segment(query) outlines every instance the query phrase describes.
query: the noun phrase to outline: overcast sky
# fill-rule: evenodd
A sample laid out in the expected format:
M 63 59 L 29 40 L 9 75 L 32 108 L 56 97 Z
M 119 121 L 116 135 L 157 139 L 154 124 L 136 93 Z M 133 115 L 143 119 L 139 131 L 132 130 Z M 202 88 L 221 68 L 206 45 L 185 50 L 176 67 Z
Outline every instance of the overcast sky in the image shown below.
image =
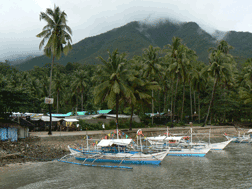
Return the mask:
M 148 18 L 149 21 L 154 21 L 160 18 L 171 18 L 183 21 L 193 21 L 199 24 L 202 28 L 210 33 L 215 29 L 223 31 L 228 31 L 232 30 L 239 31 L 247 31 L 252 33 L 252 8 L 251 1 L 247 0 L 157 0 L 150 1 L 146 0 L 70 0 L 24 0 L 20 1 L 16 0 L 0 1 L 0 16 L 1 20 L 0 35 L 0 60 L 8 59 L 10 55 L 30 53 L 31 52 L 39 52 L 39 44 L 42 39 L 35 36 L 41 32 L 46 23 L 45 21 L 40 21 L 39 18 L 40 11 L 45 12 L 47 8 L 53 8 L 54 3 L 67 13 L 68 25 L 72 28 L 73 34 L 72 38 L 74 44 L 87 37 L 94 36 L 112 29 L 126 24 L 132 21 L 140 21 Z

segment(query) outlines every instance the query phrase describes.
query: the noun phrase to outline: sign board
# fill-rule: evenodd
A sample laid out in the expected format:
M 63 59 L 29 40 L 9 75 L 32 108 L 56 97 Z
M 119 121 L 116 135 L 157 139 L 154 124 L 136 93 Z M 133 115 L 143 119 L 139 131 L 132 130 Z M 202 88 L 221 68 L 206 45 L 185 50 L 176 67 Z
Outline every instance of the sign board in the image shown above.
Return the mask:
M 53 100 L 55 100 L 53 98 L 49 98 L 45 97 L 45 103 L 48 104 L 53 104 Z

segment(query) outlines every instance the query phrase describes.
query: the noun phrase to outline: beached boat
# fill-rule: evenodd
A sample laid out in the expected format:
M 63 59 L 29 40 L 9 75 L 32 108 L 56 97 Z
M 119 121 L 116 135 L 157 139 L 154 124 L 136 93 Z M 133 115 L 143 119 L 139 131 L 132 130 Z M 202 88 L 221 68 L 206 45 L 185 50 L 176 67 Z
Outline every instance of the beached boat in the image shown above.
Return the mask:
M 69 147 L 68 147 L 71 153 L 75 158 L 77 160 L 79 160 L 85 162 L 109 163 L 130 164 L 142 164 L 159 165 L 168 153 L 170 149 L 163 150 L 159 152 L 153 153 L 144 153 L 140 151 L 132 151 L 133 146 L 132 143 L 132 139 L 114 139 L 110 140 L 102 139 L 97 145 L 98 149 L 100 146 L 100 150 L 95 150 L 84 151 L 80 149 L 76 149 Z

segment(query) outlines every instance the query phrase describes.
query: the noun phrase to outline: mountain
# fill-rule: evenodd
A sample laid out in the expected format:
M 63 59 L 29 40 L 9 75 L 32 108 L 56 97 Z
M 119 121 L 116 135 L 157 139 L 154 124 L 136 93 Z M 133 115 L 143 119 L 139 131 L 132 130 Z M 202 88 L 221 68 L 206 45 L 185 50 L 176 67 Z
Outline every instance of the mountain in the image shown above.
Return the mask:
M 73 50 L 66 56 L 62 55 L 61 59 L 56 61 L 65 66 L 69 62 L 76 62 L 88 64 L 98 64 L 102 63 L 95 57 L 101 56 L 106 59 L 108 58 L 107 50 L 112 51 L 118 47 L 119 53 L 126 52 L 129 59 L 136 55 L 141 55 L 143 49 L 148 47 L 149 45 L 158 46 L 162 48 L 167 44 L 171 44 L 173 36 L 180 37 L 183 43 L 187 45 L 191 49 L 195 50 L 200 60 L 207 63 L 208 59 L 208 49 L 211 47 L 216 47 L 216 42 L 222 38 L 226 40 L 234 49 L 229 52 L 236 57 L 237 62 L 241 62 L 248 58 L 250 58 L 251 54 L 250 46 L 252 46 L 252 34 L 247 32 L 234 32 L 236 31 L 225 32 L 217 31 L 211 35 L 199 27 L 198 23 L 192 22 L 183 22 L 178 24 L 168 21 L 164 21 L 154 24 L 148 24 L 141 22 L 137 22 L 135 21 L 96 36 L 86 38 L 73 45 Z M 26 61 L 24 63 L 17 65 L 17 68 L 24 70 L 32 69 L 35 65 L 42 67 L 47 63 L 51 63 L 51 59 L 43 55 L 43 56 L 36 57 Z
M 11 65 L 15 65 L 20 64 L 34 58 L 38 56 L 40 56 L 43 54 L 38 52 L 33 53 L 31 52 L 32 53 L 18 54 L 9 56 L 3 59 L 1 62 L 6 62 L 6 61 Z

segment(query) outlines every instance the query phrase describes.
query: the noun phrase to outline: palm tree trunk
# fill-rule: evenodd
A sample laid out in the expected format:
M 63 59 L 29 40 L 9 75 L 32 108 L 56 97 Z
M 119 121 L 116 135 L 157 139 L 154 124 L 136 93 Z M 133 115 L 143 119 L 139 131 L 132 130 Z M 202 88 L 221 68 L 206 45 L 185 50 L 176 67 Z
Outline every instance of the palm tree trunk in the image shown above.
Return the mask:
M 77 115 L 78 110 L 78 96 L 76 94 L 76 117 L 78 114 Z
M 211 100 L 209 106 L 207 115 L 204 123 L 203 126 L 205 126 L 207 122 L 209 115 L 211 106 L 213 102 L 214 98 L 215 89 L 217 84 L 217 77 L 216 75 L 214 84 L 213 88 Z
M 191 88 L 191 80 L 189 84 L 190 84 L 190 102 L 191 116 L 191 121 L 193 121 L 193 116 L 192 105 L 192 101 Z
M 224 120 L 224 124 L 226 121 L 226 87 L 224 84 L 224 92 L 222 94 L 224 97 L 224 114 L 223 118 Z
M 81 97 L 81 108 L 83 112 L 83 92 L 82 90 Z
M 119 98 L 117 93 L 116 96 L 116 128 L 118 131 L 118 117 L 119 103 Z
M 133 115 L 134 105 L 132 105 L 131 108 L 131 112 L 130 125 L 129 130 L 132 130 L 132 123 Z
M 160 104 L 161 106 L 160 101 L 160 93 L 161 93 L 159 89 L 159 115 L 160 113 L 161 107 Z
M 153 117 L 154 113 L 154 106 L 153 93 L 153 89 L 152 91 L 152 125 L 153 127 L 153 123 L 154 115 Z
M 163 112 L 166 112 L 166 101 L 167 97 L 166 93 L 167 95 L 166 88 L 163 94 L 164 96 L 164 103 Z
M 196 103 L 195 90 L 194 93 L 194 109 L 196 112 Z
M 55 56 L 53 56 L 51 67 L 50 76 L 49 92 L 49 99 L 51 96 L 51 90 L 52 80 L 53 66 Z M 49 104 L 49 108 L 50 118 L 49 130 L 48 135 L 52 135 L 51 130 L 52 123 L 51 108 L 51 104 Z
M 181 117 L 181 121 L 183 121 L 183 114 L 184 106 L 185 92 L 185 83 L 184 81 L 183 90 L 183 99 L 182 104 Z
M 173 119 L 172 119 L 173 121 L 175 116 L 175 112 L 176 98 L 178 85 L 179 80 L 177 76 L 176 89 L 174 99 L 174 106 L 173 111 L 174 111 L 173 115 Z
M 199 120 L 199 124 L 200 122 L 200 93 L 198 93 L 198 112 L 199 118 L 198 116 Z
M 58 112 L 58 108 L 59 96 L 59 91 L 57 91 L 57 114 Z
M 172 120 L 173 116 L 172 118 L 173 114 L 173 80 L 172 78 L 171 87 L 171 107 L 170 116 L 171 122 L 173 122 L 173 118 Z
M 52 80 L 53 66 L 55 56 L 53 56 L 51 67 L 50 75 L 50 79 L 49 92 L 49 99 L 51 96 L 51 90 Z

